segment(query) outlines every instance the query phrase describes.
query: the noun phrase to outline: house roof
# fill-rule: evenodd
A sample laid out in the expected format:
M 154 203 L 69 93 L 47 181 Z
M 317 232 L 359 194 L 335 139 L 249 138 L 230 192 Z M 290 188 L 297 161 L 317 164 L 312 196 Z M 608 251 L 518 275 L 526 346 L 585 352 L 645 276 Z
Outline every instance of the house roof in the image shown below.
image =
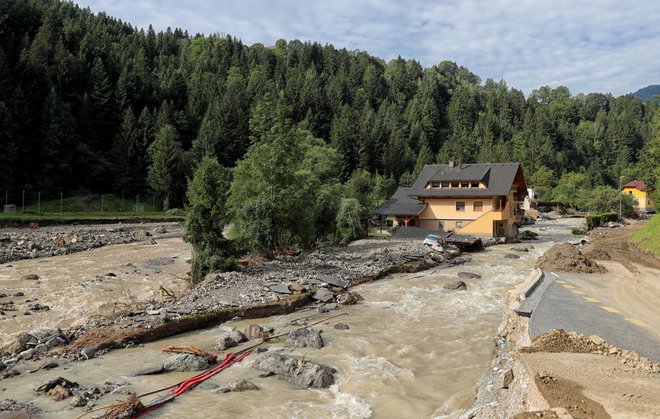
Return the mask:
M 426 204 L 419 201 L 410 195 L 412 188 L 399 187 L 395 192 L 389 200 L 388 200 L 375 211 L 376 214 L 385 216 L 389 215 L 416 216 L 426 207 Z
M 425 165 L 412 187 L 409 193 L 413 196 L 420 198 L 447 197 L 476 197 L 509 195 L 508 194 L 519 175 L 518 184 L 515 184 L 519 194 L 523 196 L 527 196 L 527 188 L 519 163 L 490 163 L 486 164 L 465 164 L 452 167 L 448 165 Z M 487 188 L 440 188 L 426 189 L 426 185 L 431 181 L 481 181 Z
M 622 186 L 622 189 L 627 188 L 635 188 L 643 192 L 646 188 L 645 182 L 641 181 L 634 180 L 629 182 Z

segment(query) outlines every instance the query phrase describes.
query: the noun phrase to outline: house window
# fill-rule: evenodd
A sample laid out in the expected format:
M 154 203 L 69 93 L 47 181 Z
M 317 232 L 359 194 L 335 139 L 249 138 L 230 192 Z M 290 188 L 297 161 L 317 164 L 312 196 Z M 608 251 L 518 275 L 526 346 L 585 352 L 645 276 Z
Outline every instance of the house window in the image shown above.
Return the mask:
M 438 182 L 432 182 L 432 188 L 438 188 L 440 187 L 440 183 Z
M 451 182 L 452 189 L 453 188 L 458 188 L 459 186 L 459 182 Z
M 633 191 L 629 191 L 629 195 L 633 195 Z
M 465 207 L 466 203 L 463 201 L 457 201 L 456 204 L 456 211 L 465 211 Z
M 483 210 L 483 202 L 481 201 L 474 201 L 473 204 L 473 211 L 476 212 L 482 212 Z
M 442 189 L 443 188 L 448 188 L 449 186 L 449 182 L 441 182 Z
M 480 187 L 479 186 L 479 182 L 471 182 L 471 187 L 476 188 Z

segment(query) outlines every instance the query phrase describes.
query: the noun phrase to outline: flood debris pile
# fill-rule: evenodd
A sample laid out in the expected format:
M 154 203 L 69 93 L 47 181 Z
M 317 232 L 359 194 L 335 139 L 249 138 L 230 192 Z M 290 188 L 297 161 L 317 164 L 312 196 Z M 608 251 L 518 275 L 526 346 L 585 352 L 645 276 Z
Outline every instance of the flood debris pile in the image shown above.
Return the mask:
M 4 354 L 1 359 L 0 364 L 0 379 L 18 375 L 18 371 L 14 368 L 19 361 L 24 361 L 38 359 L 45 355 L 50 350 L 65 344 L 70 341 L 71 337 L 63 333 L 61 329 L 52 329 L 36 332 L 22 333 L 15 337 L 13 342 L 4 348 Z M 58 365 L 57 364 L 45 363 L 39 368 L 48 369 Z
M 0 264 L 23 259 L 61 255 L 88 250 L 111 244 L 125 244 L 140 241 L 150 241 L 165 238 L 181 236 L 181 224 L 169 222 L 151 224 L 133 223 L 109 226 L 97 225 L 75 225 L 39 227 L 34 229 L 22 228 L 4 228 L 0 236 Z M 39 278 L 24 278 L 36 281 Z
M 42 384 L 35 389 L 36 392 L 50 398 L 55 401 L 59 401 L 68 400 L 68 404 L 73 407 L 84 407 L 91 408 L 95 406 L 97 400 L 105 394 L 110 393 L 118 394 L 123 392 L 117 390 L 128 385 L 127 383 L 120 380 L 116 380 L 108 379 L 103 386 L 84 388 L 79 384 L 62 377 L 56 377 Z
M 654 373 L 660 373 L 660 363 L 653 363 L 648 358 L 640 357 L 637 353 L 611 345 L 599 336 L 593 335 L 588 337 L 576 332 L 567 333 L 562 329 L 554 329 L 544 334 L 536 337 L 533 341 L 531 346 L 521 348 L 521 353 L 547 352 L 587 353 L 608 356 L 617 358 L 623 364 L 638 370 Z
M 426 246 L 419 240 L 362 240 L 350 246 L 322 248 L 310 253 L 282 257 L 272 260 L 258 262 L 247 266 L 236 272 L 211 273 L 187 295 L 176 301 L 168 304 L 167 307 L 188 307 L 196 313 L 226 307 L 235 307 L 277 301 L 283 296 L 306 292 L 315 291 L 314 299 L 323 302 L 340 302 L 348 305 L 355 298 L 345 294 L 345 289 L 355 280 L 371 277 L 380 273 L 392 266 L 420 261 L 430 267 L 443 263 L 455 263 L 454 258 L 460 254 L 445 255 Z
M 41 410 L 32 404 L 23 402 L 16 401 L 12 399 L 0 400 L 0 413 L 4 413 L 0 416 L 13 417 L 13 413 L 17 415 L 14 417 L 24 417 L 19 415 L 21 413 L 30 417 L 37 414 L 41 412 Z
M 569 243 L 563 243 L 555 245 L 545 252 L 536 262 L 535 267 L 547 271 L 585 273 L 604 273 L 608 270 L 603 266 L 588 258 L 579 251 L 576 247 Z

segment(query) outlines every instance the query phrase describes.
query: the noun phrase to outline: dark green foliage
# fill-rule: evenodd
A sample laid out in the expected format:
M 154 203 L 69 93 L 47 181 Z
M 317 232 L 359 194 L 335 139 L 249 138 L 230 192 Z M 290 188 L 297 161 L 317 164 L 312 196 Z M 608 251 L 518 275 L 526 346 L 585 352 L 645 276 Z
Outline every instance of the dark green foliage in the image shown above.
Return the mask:
M 377 172 L 390 182 L 409 184 L 425 163 L 453 160 L 458 163 L 520 161 L 532 185 L 548 195 L 561 177 L 570 172 L 584 175 L 584 187 L 618 186 L 619 176 L 643 179 L 652 190 L 660 184 L 652 118 L 659 105 L 628 95 L 617 97 L 596 93 L 572 96 L 566 87 L 541 87 L 528 97 L 502 81 L 482 80 L 465 68 L 447 61 L 423 69 L 417 61 L 400 58 L 387 62 L 359 51 L 350 51 L 316 43 L 279 40 L 272 49 L 259 44 L 247 46 L 233 36 L 192 36 L 180 29 L 159 32 L 138 30 L 126 23 L 59 0 L 5 0 L 0 3 L 0 143 L 4 152 L 0 159 L 5 171 L 1 180 L 10 191 L 38 187 L 44 194 L 57 195 L 59 189 L 138 194 L 155 185 L 163 195 L 162 185 L 147 181 L 147 150 L 165 125 L 170 126 L 181 147 L 183 167 L 169 193 L 173 202 L 183 203 L 184 179 L 206 154 L 215 157 L 224 167 L 233 167 L 263 138 L 270 136 L 277 119 L 287 118 L 292 132 L 300 128 L 333 147 L 339 157 L 337 179 L 345 183 L 356 170 L 365 170 L 373 177 Z M 325 189 L 322 208 L 335 211 L 339 205 Z M 561 188 L 559 192 L 579 204 L 580 198 Z M 329 233 L 333 222 L 322 222 L 318 228 Z M 264 201 L 252 210 L 272 211 Z M 322 188 L 336 189 L 335 178 L 329 185 L 321 181 Z
M 319 220 L 321 214 L 333 213 L 340 195 L 334 197 L 336 178 L 339 162 L 339 158 L 333 150 L 314 137 L 307 131 L 292 127 L 289 120 L 278 117 L 269 133 L 260 138 L 258 142 L 236 166 L 229 199 L 233 222 L 232 236 L 248 248 L 270 254 L 297 246 L 309 246 L 318 236 L 317 227 L 323 230 L 327 220 Z
M 611 212 L 609 213 L 594 214 L 586 217 L 587 226 L 587 230 L 591 230 L 601 226 L 608 222 L 614 221 L 618 220 L 618 214 Z
M 184 240 L 192 245 L 193 249 L 192 268 L 191 272 L 193 283 L 201 282 L 206 274 L 213 271 L 231 268 L 233 261 L 230 249 L 230 242 L 224 237 L 223 230 L 229 222 L 226 203 L 231 182 L 231 174 L 230 170 L 221 166 L 215 158 L 206 156 L 202 158 L 189 184 L 186 196 L 188 201 L 187 214 L 184 230 Z
M 154 141 L 149 148 L 148 152 L 151 163 L 147 176 L 148 182 L 151 187 L 159 196 L 164 198 L 164 210 L 169 209 L 170 205 L 178 205 L 177 197 L 181 196 L 182 180 L 184 173 L 183 153 L 175 130 L 171 125 L 167 124 L 159 130 Z

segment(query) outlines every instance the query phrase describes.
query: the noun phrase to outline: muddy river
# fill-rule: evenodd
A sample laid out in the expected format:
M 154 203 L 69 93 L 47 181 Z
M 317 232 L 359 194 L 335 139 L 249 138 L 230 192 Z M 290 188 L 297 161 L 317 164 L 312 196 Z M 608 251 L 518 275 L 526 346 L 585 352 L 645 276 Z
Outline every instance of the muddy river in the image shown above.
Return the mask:
M 160 298 L 159 286 L 163 286 L 179 295 L 189 288 L 189 282 L 184 279 L 191 266 L 185 261 L 191 257 L 191 248 L 179 238 L 159 239 L 157 246 L 147 242 L 113 245 L 82 252 L 47 258 L 29 259 L 0 264 L 0 296 L 0 303 L 12 302 L 0 317 L 0 347 L 10 342 L 11 336 L 18 332 L 60 327 L 65 328 L 75 326 L 94 316 L 111 316 L 114 310 L 126 309 L 136 301 L 146 301 Z M 31 310 L 37 304 L 48 309 Z M 36 275 L 39 279 L 25 279 L 31 275 Z
M 399 274 L 355 288 L 366 301 L 344 308 L 347 314 L 314 327 L 322 330 L 326 346 L 322 349 L 296 349 L 294 353 L 337 369 L 336 384 L 327 390 L 297 390 L 275 377 L 259 378 L 261 372 L 250 367 L 258 353 L 207 381 L 221 387 L 238 378 L 250 380 L 259 387 L 260 391 L 217 393 L 209 389 L 194 389 L 154 413 L 150 417 L 175 418 L 237 418 L 391 418 L 458 417 L 472 406 L 475 394 L 475 383 L 492 360 L 493 338 L 501 320 L 504 296 L 507 290 L 527 277 L 537 257 L 556 241 L 576 240 L 569 230 L 581 220 L 561 220 L 553 222 L 540 223 L 530 229 L 540 233 L 540 240 L 522 244 L 498 246 L 470 255 L 473 261 L 463 266 L 434 269 L 414 274 Z M 18 377 L 0 383 L 2 398 L 31 401 L 45 411 L 45 417 L 74 417 L 83 412 L 82 408 L 71 409 L 66 402 L 56 402 L 33 391 L 39 383 L 60 375 L 85 387 L 100 386 L 109 377 L 122 379 L 138 394 L 180 381 L 193 373 L 171 373 L 154 376 L 129 377 L 130 372 L 146 365 L 160 363 L 168 356 L 159 350 L 168 345 L 193 345 L 210 351 L 221 328 L 228 326 L 244 329 L 248 324 L 258 324 L 281 329 L 295 319 L 314 315 L 307 322 L 313 322 L 329 315 L 307 311 L 264 319 L 240 320 L 206 330 L 190 333 L 139 347 L 115 351 L 89 361 Z M 442 288 L 443 283 L 457 279 L 457 273 L 462 271 L 478 273 L 481 279 L 466 279 L 468 291 L 449 291 Z M 127 397 L 120 394 L 109 394 L 98 400 L 97 406 Z M 269 350 L 293 351 L 283 348 L 283 341 L 267 344 Z M 333 326 L 337 321 L 350 325 L 349 330 L 336 330 Z M 513 252 L 510 247 L 534 247 L 528 252 Z M 508 254 L 519 255 L 518 259 L 504 258 Z

